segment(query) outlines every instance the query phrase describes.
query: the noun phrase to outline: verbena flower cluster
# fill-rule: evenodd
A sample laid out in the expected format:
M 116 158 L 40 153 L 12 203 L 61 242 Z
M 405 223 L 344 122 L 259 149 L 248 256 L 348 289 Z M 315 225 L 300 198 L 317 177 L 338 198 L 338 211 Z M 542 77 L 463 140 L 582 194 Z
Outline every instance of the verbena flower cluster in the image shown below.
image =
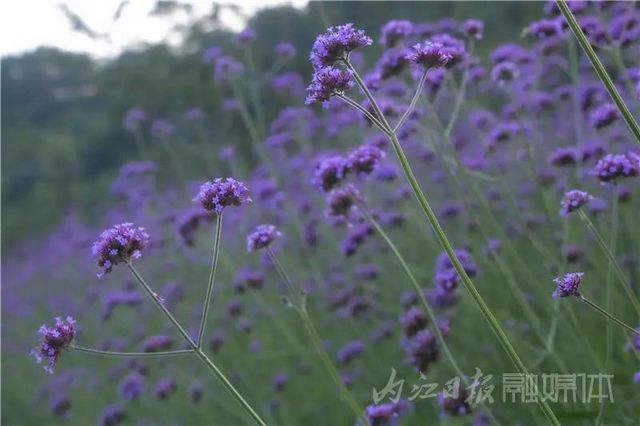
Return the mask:
M 98 267 L 102 268 L 102 272 L 97 275 L 100 277 L 111 272 L 113 267 L 122 262 L 128 262 L 132 259 L 136 259 L 141 257 L 143 251 L 149 243 L 149 236 L 142 227 L 137 227 L 130 223 L 123 223 L 114 226 L 102 232 L 93 245 L 92 250 L 92 254 L 97 260 Z
M 246 241 L 246 247 L 248 252 L 250 252 L 263 249 L 271 245 L 274 240 L 282 235 L 280 231 L 273 225 L 260 225 L 256 227 L 255 231 L 248 235 Z
M 219 215 L 223 212 L 226 207 L 235 206 L 239 206 L 249 201 L 248 190 L 244 184 L 232 178 L 217 178 L 211 181 L 208 181 L 201 185 L 199 192 L 193 200 L 199 203 L 205 210 L 214 212 Z
M 55 326 L 50 328 L 45 325 L 40 326 L 39 332 L 42 337 L 40 348 L 32 350 L 32 354 L 38 363 L 45 361 L 46 365 L 43 367 L 47 372 L 52 373 L 63 351 L 69 348 L 74 339 L 76 334 L 75 321 L 72 317 L 68 317 L 64 320 L 58 316 L 55 320 Z
M 572 273 L 568 273 L 561 277 L 555 278 L 554 281 L 556 285 L 556 289 L 552 295 L 555 298 L 563 298 L 571 296 L 579 296 L 579 288 L 581 284 L 584 273 L 582 272 L 576 272 Z

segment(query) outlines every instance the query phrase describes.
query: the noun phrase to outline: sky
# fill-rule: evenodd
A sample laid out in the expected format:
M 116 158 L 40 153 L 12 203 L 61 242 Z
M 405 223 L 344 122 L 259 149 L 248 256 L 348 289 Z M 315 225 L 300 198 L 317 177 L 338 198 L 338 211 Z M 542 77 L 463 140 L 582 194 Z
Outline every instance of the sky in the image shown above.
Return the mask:
M 0 28 L 2 32 L 0 39 L 0 55 L 14 54 L 32 50 L 41 46 L 51 46 L 70 51 L 88 53 L 97 57 L 108 57 L 116 55 L 126 47 L 145 42 L 158 42 L 166 38 L 172 25 L 189 22 L 188 14 L 182 12 L 176 13 L 171 20 L 161 17 L 149 16 L 149 12 L 154 9 L 157 0 L 3 0 L 0 9 Z M 306 4 L 308 0 L 223 0 L 219 2 L 239 6 L 245 15 L 250 15 L 263 8 L 283 4 L 290 4 L 300 8 Z M 95 39 L 73 30 L 70 21 L 63 11 L 62 4 L 81 18 L 92 31 L 100 35 L 108 34 L 108 38 L 102 37 Z M 213 2 L 209 0 L 178 0 L 179 2 L 192 5 L 194 16 L 202 16 L 210 11 Z M 244 26 L 244 20 L 228 10 L 221 13 L 221 21 L 227 27 L 234 30 L 241 30 Z M 114 20 L 115 13 L 124 2 L 119 19 Z

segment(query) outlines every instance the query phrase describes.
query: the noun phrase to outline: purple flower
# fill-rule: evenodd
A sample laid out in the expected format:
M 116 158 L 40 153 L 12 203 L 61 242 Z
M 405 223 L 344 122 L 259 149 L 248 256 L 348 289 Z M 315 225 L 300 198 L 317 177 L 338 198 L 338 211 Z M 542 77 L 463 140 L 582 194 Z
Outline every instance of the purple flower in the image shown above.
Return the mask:
M 203 52 L 202 59 L 203 63 L 208 64 L 210 64 L 217 60 L 218 58 L 222 56 L 222 49 L 218 46 L 212 46 L 208 48 L 207 48 L 204 53 Z
M 190 385 L 189 390 L 189 397 L 193 404 L 199 403 L 203 395 L 203 385 L 199 382 L 195 382 Z
M 634 152 L 629 152 L 625 154 L 609 154 L 598 161 L 591 172 L 591 174 L 596 176 L 601 182 L 607 182 L 614 181 L 620 178 L 638 176 L 640 173 L 640 155 Z
M 242 183 L 232 178 L 217 178 L 212 181 L 208 181 L 201 185 L 199 192 L 193 200 L 199 202 L 205 210 L 214 212 L 218 215 L 222 213 L 225 208 L 231 206 L 239 206 L 250 200 L 247 187 Z
M 259 225 L 254 232 L 247 236 L 246 243 L 247 251 L 250 252 L 262 249 L 267 247 L 278 237 L 282 235 L 275 226 L 271 225 Z
M 436 35 L 431 38 L 431 43 L 442 45 L 441 50 L 450 57 L 446 64 L 448 68 L 451 67 L 465 59 L 466 54 L 464 42 L 463 41 L 445 33 Z
M 288 377 L 286 373 L 281 372 L 276 375 L 273 380 L 272 385 L 273 390 L 278 392 L 283 390 L 288 382 Z
M 326 200 L 328 207 L 326 214 L 328 218 L 335 218 L 348 220 L 357 208 L 358 203 L 363 202 L 362 198 L 356 188 L 351 185 L 348 185 L 343 188 L 338 188 L 333 190 L 327 195 Z
M 296 49 L 292 43 L 286 42 L 281 42 L 276 45 L 275 50 L 276 55 L 284 59 L 290 59 L 296 56 Z
M 518 78 L 519 76 L 519 72 L 518 68 L 515 63 L 508 61 L 502 61 L 494 66 L 491 72 L 491 77 L 494 82 L 501 86 Z
M 39 350 L 33 349 L 31 353 L 39 364 L 46 359 L 45 371 L 53 374 L 54 369 L 63 351 L 70 346 L 76 334 L 75 323 L 73 318 L 67 316 L 66 321 L 57 316 L 55 319 L 56 325 L 50 329 L 43 324 L 38 331 L 42 337 L 42 341 Z
M 562 33 L 562 27 L 560 23 L 557 19 L 544 19 L 532 23 L 526 28 L 526 33 L 530 34 L 539 39 L 541 39 L 555 36 Z
M 98 422 L 98 426 L 115 426 L 119 424 L 125 420 L 125 414 L 124 410 L 121 406 L 117 405 L 110 405 L 105 408 L 100 415 Z
M 385 51 L 377 62 L 375 71 L 367 75 L 367 83 L 371 85 L 375 90 L 379 89 L 382 81 L 394 76 L 398 75 L 412 62 L 407 58 L 409 50 L 405 48 L 393 48 Z
M 312 180 L 312 184 L 323 191 L 327 192 L 339 186 L 345 178 L 349 171 L 348 162 L 344 157 L 338 156 L 334 156 L 323 159 L 317 163 Z
M 347 168 L 354 173 L 367 175 L 372 173 L 380 163 L 381 159 L 385 157 L 385 152 L 374 145 L 366 144 L 358 147 L 349 154 L 347 158 Z
M 399 401 L 397 404 L 392 402 L 378 405 L 369 405 L 366 407 L 365 412 L 368 422 L 368 426 L 388 426 L 395 424 L 394 420 L 398 418 L 402 411 L 402 406 Z
M 406 336 L 410 338 L 416 334 L 420 331 L 426 328 L 428 324 L 428 320 L 423 310 L 415 306 L 412 306 L 401 316 L 400 321 L 404 329 Z
M 575 147 L 560 147 L 553 151 L 547 158 L 547 163 L 557 166 L 572 165 L 577 163 L 580 158 L 580 154 Z
M 130 108 L 126 113 L 123 120 L 123 125 L 125 129 L 131 132 L 135 131 L 135 130 L 139 129 L 140 125 L 146 121 L 147 117 L 145 111 L 139 108 Z
M 63 395 L 58 395 L 54 396 L 50 402 L 50 407 L 53 413 L 57 416 L 62 417 L 71 409 L 72 405 L 70 400 L 67 395 L 61 394 Z
M 438 346 L 436 337 L 430 329 L 423 329 L 417 333 L 406 343 L 405 350 L 408 358 L 408 362 L 421 372 L 426 372 L 430 364 L 438 360 L 440 356 L 440 351 Z
M 365 35 L 364 31 L 353 28 L 353 23 L 348 23 L 343 25 L 328 28 L 326 32 L 317 36 L 312 48 L 310 56 L 310 60 L 315 68 L 321 68 L 328 65 L 332 65 L 339 60 L 345 59 L 348 54 L 355 49 L 367 46 L 372 44 L 372 39 Z
M 617 107 L 612 103 L 604 103 L 592 112 L 589 117 L 590 122 L 596 129 L 600 129 L 606 127 L 610 125 L 622 117 Z
M 561 205 L 560 216 L 566 216 L 578 209 L 594 198 L 587 193 L 583 191 L 576 190 L 572 190 L 565 193 L 563 198 L 561 201 Z
M 342 94 L 353 87 L 354 83 L 352 79 L 352 73 L 348 70 L 342 70 L 332 67 L 323 67 L 316 70 L 313 75 L 311 84 L 307 88 L 308 93 L 305 102 L 306 104 L 321 103 L 327 102 L 333 96 L 337 94 Z
M 387 47 L 394 47 L 399 41 L 413 34 L 413 25 L 410 21 L 404 20 L 391 20 L 384 25 L 381 32 L 382 34 L 379 43 Z
M 149 236 L 142 227 L 136 227 L 131 223 L 122 223 L 102 232 L 98 239 L 94 243 L 92 249 L 93 256 L 97 258 L 97 264 L 104 270 L 98 274 L 99 278 L 110 272 L 114 266 L 121 262 L 129 262 L 132 258 L 136 259 L 142 257 L 142 252 L 149 242 Z
M 470 253 L 465 249 L 456 249 L 455 252 L 456 256 L 462 265 L 469 277 L 474 277 L 477 273 L 477 267 Z M 454 269 L 452 264 L 446 252 L 442 252 L 438 257 L 436 261 L 436 271 L 443 271 L 451 269 Z
M 237 61 L 229 56 L 221 56 L 216 60 L 215 64 L 215 68 L 214 81 L 217 83 L 224 83 L 244 73 L 244 68 L 243 64 Z
M 426 42 L 422 44 L 415 44 L 410 52 L 405 56 L 407 60 L 418 65 L 422 65 L 425 69 L 441 67 L 445 66 L 453 59 L 453 55 L 445 49 L 443 45 L 439 43 Z
M 168 137 L 172 135 L 175 131 L 174 126 L 166 120 L 157 119 L 152 122 L 150 131 L 152 135 L 160 137 Z
M 173 379 L 169 378 L 163 378 L 158 381 L 156 385 L 154 390 L 154 394 L 156 398 L 162 400 L 166 400 L 170 395 L 176 391 L 177 387 L 176 383 Z
M 338 362 L 341 364 L 346 365 L 350 363 L 364 352 L 365 346 L 363 342 L 359 340 L 355 340 L 344 345 L 338 352 L 336 357 Z
M 562 298 L 570 296 L 579 296 L 579 287 L 581 283 L 584 272 L 576 272 L 574 273 L 568 273 L 561 277 L 556 278 L 553 280 L 556 284 L 556 290 L 552 294 L 552 298 Z
M 144 378 L 141 374 L 137 372 L 133 372 L 127 376 L 119 383 L 118 388 L 118 392 L 121 398 L 128 401 L 133 401 L 138 399 L 142 393 L 144 386 Z
M 197 107 L 193 107 L 186 111 L 184 115 L 185 119 L 192 122 L 201 120 L 204 116 L 204 114 L 201 108 Z
M 242 31 L 236 35 L 235 40 L 234 40 L 236 44 L 245 46 L 252 43 L 256 38 L 256 31 L 251 28 L 247 28 Z
M 463 22 L 461 26 L 462 31 L 467 37 L 472 38 L 479 40 L 482 39 L 484 30 L 484 22 L 476 19 L 468 19 Z

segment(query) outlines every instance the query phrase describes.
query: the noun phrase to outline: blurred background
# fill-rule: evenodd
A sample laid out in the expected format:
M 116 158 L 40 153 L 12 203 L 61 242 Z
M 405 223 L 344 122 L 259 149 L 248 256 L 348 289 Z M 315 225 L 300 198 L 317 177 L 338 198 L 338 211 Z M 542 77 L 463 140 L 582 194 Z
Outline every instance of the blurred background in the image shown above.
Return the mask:
M 353 21 L 372 34 L 392 16 L 396 19 L 435 20 L 445 17 L 460 19 L 472 17 L 500 25 L 487 25 L 484 41 L 477 47 L 480 58 L 500 43 L 519 38 L 519 33 L 527 23 L 542 16 L 542 4 L 535 2 L 322 2 L 241 1 L 217 2 L 199 1 L 140 1 L 60 2 L 51 0 L 4 1 L 1 15 L 3 32 L 2 47 L 2 182 L 3 221 L 2 240 L 6 255 L 16 243 L 54 227 L 71 210 L 86 219 L 109 202 L 104 196 L 122 164 L 137 158 L 133 137 L 121 126 L 125 112 L 133 107 L 142 108 L 150 117 L 168 120 L 178 126 L 184 123 L 184 112 L 195 106 L 204 109 L 207 143 L 216 149 L 231 143 L 241 152 L 248 135 L 237 120 L 222 112 L 225 95 L 219 86 L 214 87 L 212 65 L 203 61 L 203 54 L 209 46 L 231 47 L 234 33 L 249 25 L 259 34 L 254 51 L 257 71 L 266 71 L 274 65 L 273 46 L 282 41 L 291 41 L 299 53 L 288 65 L 286 69 L 309 77 L 311 69 L 307 57 L 315 35 L 329 25 Z M 264 99 L 266 112 L 275 116 L 282 105 L 275 99 Z M 150 150 L 163 150 L 157 145 Z M 298 106 L 305 101 L 301 95 Z

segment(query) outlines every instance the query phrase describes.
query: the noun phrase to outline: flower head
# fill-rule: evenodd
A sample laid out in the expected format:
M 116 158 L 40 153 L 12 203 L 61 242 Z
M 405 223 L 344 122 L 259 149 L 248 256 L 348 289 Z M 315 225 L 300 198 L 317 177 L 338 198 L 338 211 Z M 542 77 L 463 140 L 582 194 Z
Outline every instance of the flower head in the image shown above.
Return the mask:
M 328 207 L 326 214 L 328 218 L 349 219 L 353 213 L 357 210 L 357 204 L 362 201 L 362 197 L 355 187 L 351 185 L 347 185 L 343 188 L 339 188 L 332 191 L 327 195 L 326 200 Z
M 233 206 L 239 206 L 250 200 L 247 187 L 242 183 L 232 178 L 217 178 L 212 181 L 208 181 L 201 185 L 199 192 L 193 200 L 199 202 L 205 210 L 214 212 L 220 215 L 226 207 Z
M 47 363 L 44 368 L 48 372 L 52 374 L 63 350 L 69 348 L 76 334 L 75 323 L 73 318 L 67 316 L 66 321 L 57 316 L 55 326 L 51 328 L 42 325 L 39 330 L 42 337 L 42 341 L 39 350 L 33 349 L 31 353 L 39 364 L 45 359 Z
M 235 77 L 244 73 L 244 65 L 233 58 L 229 56 L 222 56 L 217 58 L 215 62 L 215 68 L 214 79 L 216 83 L 223 83 L 228 81 Z
M 308 104 L 327 102 L 333 96 L 337 94 L 342 94 L 353 87 L 354 83 L 352 79 L 352 75 L 350 71 L 332 67 L 324 67 L 316 70 L 313 75 L 311 84 L 307 88 L 308 94 L 305 103 Z
M 363 30 L 354 29 L 352 22 L 342 25 L 328 28 L 326 32 L 317 36 L 312 48 L 310 56 L 310 60 L 315 68 L 321 68 L 325 66 L 334 64 L 338 60 L 345 58 L 347 54 L 356 49 L 367 46 L 372 44 L 372 39 L 367 36 Z
M 589 119 L 591 123 L 596 129 L 600 129 L 606 127 L 610 125 L 617 120 L 621 118 L 621 115 L 617 107 L 612 103 L 608 102 L 603 104 L 596 109 L 590 114 Z
M 250 252 L 262 249 L 267 247 L 278 237 L 282 235 L 280 231 L 278 231 L 276 227 L 272 225 L 259 225 L 254 232 L 248 235 L 246 241 L 247 251 Z
M 147 115 L 142 109 L 138 108 L 130 108 L 126 113 L 123 119 L 123 125 L 126 130 L 131 131 L 137 130 L 140 126 L 142 124 L 147 120 Z
M 385 152 L 373 145 L 367 144 L 358 147 L 351 152 L 347 158 L 347 168 L 357 174 L 363 174 L 367 175 L 372 173 L 380 163 L 380 162 L 385 156 Z
M 426 42 L 422 44 L 415 44 L 410 52 L 405 56 L 407 60 L 416 64 L 421 65 L 426 68 L 443 67 L 447 65 L 453 58 L 452 54 L 446 51 L 445 47 L 439 43 Z
M 97 259 L 97 263 L 104 271 L 98 274 L 99 277 L 111 272 L 112 268 L 119 263 L 123 262 L 127 262 L 132 258 L 136 259 L 141 257 L 142 252 L 149 242 L 149 236 L 142 227 L 136 227 L 131 223 L 123 223 L 114 226 L 102 232 L 99 237 L 94 243 L 92 249 L 92 253 Z
M 461 26 L 462 31 L 467 37 L 472 38 L 479 40 L 482 39 L 484 30 L 484 22 L 476 19 L 468 19 L 463 22 Z
M 572 190 L 565 193 L 563 198 L 561 201 L 561 208 L 560 212 L 561 216 L 567 216 L 572 212 L 578 209 L 594 198 L 586 192 L 578 190 Z
M 615 181 L 620 178 L 638 176 L 640 173 L 640 155 L 634 152 L 629 152 L 625 154 L 609 154 L 598 161 L 591 172 L 594 175 L 602 182 L 606 182 Z
M 568 273 L 561 277 L 558 277 L 553 280 L 556 284 L 556 290 L 552 294 L 553 298 L 562 298 L 570 296 L 579 296 L 579 287 L 581 283 L 584 272 L 575 272 L 573 273 Z
M 284 59 L 290 59 L 296 56 L 296 49 L 294 45 L 288 42 L 281 42 L 276 45 L 275 50 L 276 55 Z
M 256 31 L 251 28 L 247 28 L 237 34 L 235 38 L 235 43 L 239 45 L 245 46 L 251 44 L 256 38 Z
M 349 171 L 348 162 L 344 157 L 338 156 L 333 156 L 321 160 L 316 166 L 312 180 L 312 184 L 323 191 L 327 192 L 339 186 L 345 178 Z
M 399 41 L 413 34 L 413 25 L 410 21 L 404 20 L 391 20 L 384 25 L 382 29 L 382 33 L 379 43 L 387 47 L 394 47 Z
M 494 66 L 491 72 L 491 79 L 499 85 L 503 85 L 514 80 L 518 78 L 519 74 L 519 70 L 515 63 L 508 61 L 502 61 Z

